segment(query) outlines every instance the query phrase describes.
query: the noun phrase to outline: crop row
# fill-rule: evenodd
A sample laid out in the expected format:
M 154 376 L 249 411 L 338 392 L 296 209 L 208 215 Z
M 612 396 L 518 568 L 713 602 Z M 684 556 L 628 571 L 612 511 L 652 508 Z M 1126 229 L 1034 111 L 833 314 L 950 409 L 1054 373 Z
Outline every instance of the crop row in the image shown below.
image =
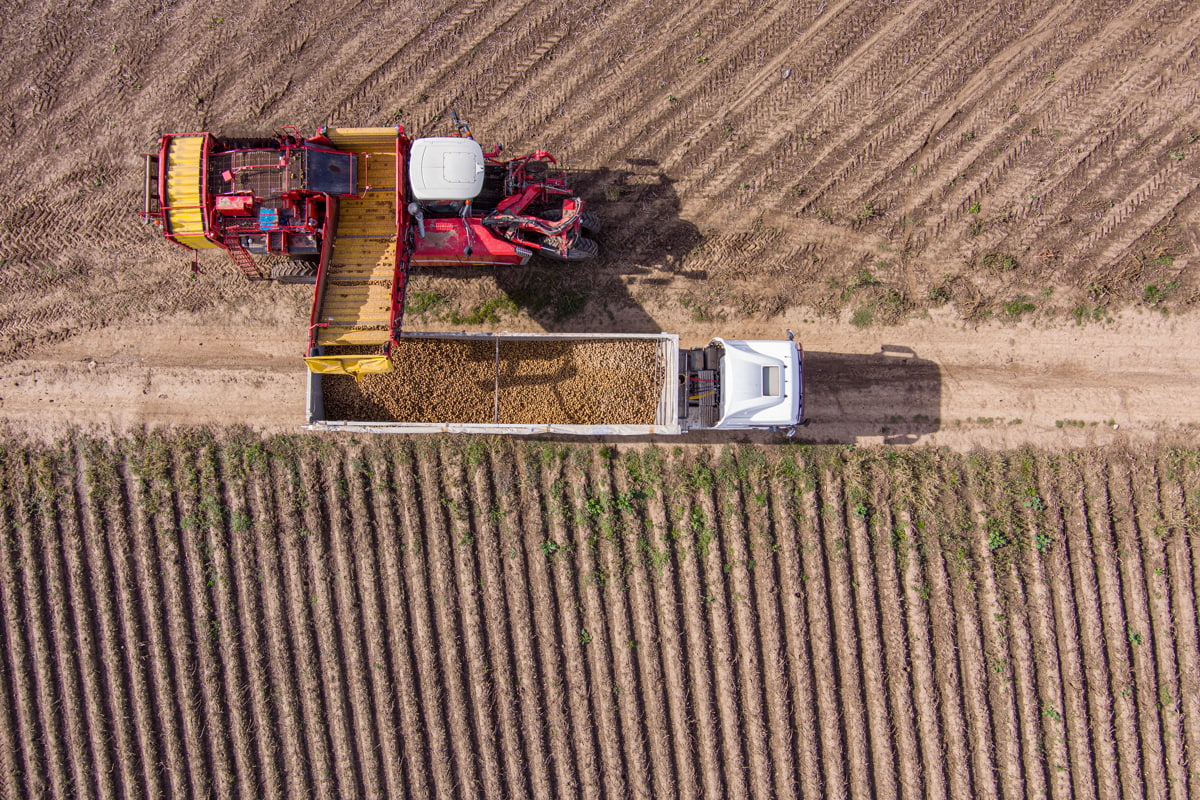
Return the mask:
M 1038 452 L 962 456 L 938 450 L 609 445 L 501 440 L 215 436 L 194 432 L 102 442 L 79 438 L 53 446 L 3 442 L 0 498 L 0 796 L 660 797 L 1109 797 L 1189 793 L 1188 753 L 1200 747 L 1200 652 L 1197 623 L 1200 452 L 1194 450 Z

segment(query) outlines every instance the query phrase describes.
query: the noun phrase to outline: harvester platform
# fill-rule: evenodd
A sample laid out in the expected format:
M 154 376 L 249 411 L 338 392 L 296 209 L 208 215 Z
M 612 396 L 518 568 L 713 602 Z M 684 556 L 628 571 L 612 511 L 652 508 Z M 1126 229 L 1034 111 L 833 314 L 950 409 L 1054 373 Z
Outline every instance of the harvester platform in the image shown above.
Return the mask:
M 382 345 L 389 340 L 392 283 L 395 277 L 399 221 L 397 214 L 398 181 L 397 158 L 398 128 L 329 128 L 323 132 L 337 148 L 356 153 L 358 181 L 355 197 L 344 197 L 340 199 L 336 231 L 322 289 L 318 294 L 315 319 L 318 326 L 316 343 L 320 345 Z

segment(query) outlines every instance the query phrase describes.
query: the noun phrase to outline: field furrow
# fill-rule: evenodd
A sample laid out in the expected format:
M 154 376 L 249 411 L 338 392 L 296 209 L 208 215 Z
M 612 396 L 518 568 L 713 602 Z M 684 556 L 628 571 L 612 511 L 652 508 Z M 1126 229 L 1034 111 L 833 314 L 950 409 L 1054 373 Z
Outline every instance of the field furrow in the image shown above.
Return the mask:
M 88 789 L 74 784 L 61 709 L 67 699 L 62 695 L 61 672 L 68 664 L 59 662 L 54 649 L 53 631 L 48 599 L 46 556 L 48 519 L 34 495 L 33 465 L 29 457 L 18 457 L 9 472 L 16 497 L 14 520 L 19 527 L 22 564 L 20 583 L 27 602 L 20 622 L 26 627 L 29 647 L 28 660 L 21 669 L 31 673 L 32 705 L 39 712 L 37 745 L 41 751 L 39 757 L 44 769 L 45 789 L 57 796 L 64 797 Z M 97 690 L 92 697 L 96 718 L 90 734 L 92 738 L 92 756 L 111 771 L 94 777 L 92 791 L 112 793 L 111 783 L 112 753 L 101 743 L 110 732 L 104 712 L 109 711 L 102 691 Z
M 260 518 L 277 520 L 277 536 L 267 526 L 255 528 L 255 561 L 264 586 L 263 611 L 264 642 L 267 658 L 265 681 L 269 687 L 281 739 L 280 767 L 284 783 L 283 792 L 316 795 L 315 758 L 309 754 L 309 738 L 303 735 L 306 729 L 301 664 L 297 657 L 304 640 L 290 614 L 285 553 L 296 539 L 306 534 L 299 512 L 307 500 L 307 492 L 300 483 L 298 465 L 290 460 L 269 464 L 263 481 L 257 482 L 252 508 L 257 510 Z
M 87 557 L 84 550 L 87 537 L 80 527 L 74 487 L 66 487 L 46 472 L 47 462 L 38 465 L 37 494 L 33 500 L 47 517 L 49 545 L 44 564 L 50 588 L 48 599 L 56 651 L 61 658 L 62 706 L 74 783 L 81 793 L 88 787 L 95 791 L 102 791 L 96 771 L 99 764 L 112 767 L 112 759 L 102 738 L 103 725 L 95 713 L 103 704 L 95 679 L 99 669 L 93 648 L 93 610 L 87 589 L 80 584 Z
M 531 613 L 528 621 L 532 628 L 531 642 L 537 665 L 535 673 L 541 675 L 540 687 L 545 708 L 545 744 L 553 773 L 553 783 L 560 797 L 581 797 L 587 783 L 580 774 L 590 763 L 591 748 L 588 739 L 581 741 L 576 737 L 571 721 L 575 706 L 568 679 L 564 647 L 555 646 L 561 634 L 559 609 L 550 574 L 551 560 L 558 552 L 555 548 L 562 539 L 551 520 L 553 498 L 543 480 L 543 452 L 531 447 L 517 451 L 514 467 L 516 483 L 521 487 L 517 498 L 524 542 L 533 542 L 534 548 L 523 560 L 523 583 L 527 586 L 529 610 L 539 609 L 541 613 Z M 584 734 L 590 737 L 591 732 L 585 729 Z M 587 796 L 595 796 L 593 788 Z
M 816 699 L 815 707 L 818 724 L 825 792 L 828 797 L 847 797 L 849 792 L 846 733 L 843 728 L 836 656 L 837 643 L 829 593 L 830 580 L 827 573 L 825 557 L 825 539 L 829 535 L 827 518 L 840 513 L 840 507 L 829 505 L 833 497 L 829 475 L 822 474 L 814 478 L 815 490 L 804 498 L 804 517 L 801 530 L 801 577 L 811 589 L 805 594 L 808 631 L 813 640 L 810 655 Z
M 451 741 L 453 720 L 450 711 L 448 690 L 441 677 L 438 648 L 431 644 L 439 641 L 433 607 L 435 590 L 440 601 L 446 589 L 433 578 L 430 563 L 436 524 L 440 524 L 436 486 L 429 486 L 418 460 L 401 457 L 393 467 L 392 475 L 397 488 L 397 495 L 405 500 L 397 511 L 400 526 L 398 552 L 392 554 L 391 564 L 401 575 L 403 592 L 391 592 L 391 603 L 408 609 L 411 622 L 410 656 L 413 667 L 413 692 L 416 696 L 412 722 L 420 732 L 412 739 L 416 744 L 426 743 L 424 757 L 428 758 L 431 787 L 438 794 L 453 793 L 459 784 Z
M 429 554 L 428 591 L 435 592 L 436 603 L 431 604 L 432 625 L 423 633 L 422 639 L 439 645 L 429 648 L 437 659 L 433 674 L 423 678 L 436 682 L 444 696 L 448 749 L 440 756 L 449 760 L 452 785 L 465 788 L 469 795 L 476 795 L 483 786 L 483 758 L 492 759 L 489 765 L 495 775 L 495 753 L 486 742 L 480 740 L 469 682 L 471 678 L 468 648 L 464 624 L 461 618 L 459 588 L 455 574 L 455 548 L 469 532 L 467 517 L 470 511 L 450 494 L 449 480 L 440 475 L 445 459 L 444 448 L 433 444 L 433 452 L 419 466 L 424 518 L 423 543 Z M 461 495 L 461 485 L 454 489 Z
M 858 506 L 848 507 L 847 502 L 860 491 L 859 478 L 850 468 L 841 476 L 829 476 L 822 482 L 822 534 L 820 542 L 827 579 L 826 590 L 832 609 L 832 638 L 829 645 L 832 650 L 837 677 L 837 701 L 845 739 L 849 794 L 853 797 L 869 797 L 877 781 L 876 770 L 887 767 L 872 760 L 868 716 L 871 710 L 865 690 L 859 625 L 854 598 L 853 580 L 850 568 L 852 530 L 848 526 L 846 515 Z
M 503 792 L 511 796 L 533 796 L 531 773 L 535 767 L 529 754 L 528 736 L 541 738 L 537 718 L 530 720 L 528 729 L 522 723 L 522 675 L 529 674 L 517 663 L 516 616 L 507 598 L 523 593 L 520 584 L 510 591 L 505 581 L 504 556 L 512 560 L 517 537 L 506 537 L 502 535 L 503 505 L 493 483 L 492 454 L 487 447 L 465 453 L 462 477 L 473 512 L 477 538 L 474 554 L 483 628 L 487 633 L 484 653 L 486 661 L 484 666 L 494 707 L 492 725 L 498 729 L 494 741 L 499 745 L 504 777 Z M 544 772 L 536 786 L 546 786 Z M 536 769 L 540 772 L 545 764 L 537 764 Z
M 1022 759 L 1022 743 L 1026 741 L 1019 726 L 1017 704 L 1024 696 L 1019 689 L 1029 687 L 1028 678 L 1036 679 L 1036 673 L 1013 672 L 1012 638 L 1025 631 L 1026 621 L 1020 608 L 1010 608 L 997 585 L 1004 577 L 991 565 L 978 569 L 979 577 L 975 588 L 961 577 L 967 566 L 967 558 L 980 565 L 988 564 L 990 552 L 1012 545 L 1013 549 L 1021 547 L 1027 535 L 1024 519 L 1012 509 L 1013 499 L 1007 495 L 1012 465 L 1001 459 L 979 459 L 980 468 L 968 470 L 965 491 L 968 506 L 976 519 L 986 519 L 985 526 L 1004 537 L 1003 541 L 977 536 L 956 562 L 960 578 L 954 581 L 960 603 L 965 609 L 963 626 L 971 630 L 969 662 L 980 692 L 986 692 L 976 713 L 990 716 L 990 731 L 983 734 L 984 741 L 991 740 L 988 751 L 994 753 L 992 764 L 981 764 L 980 768 L 996 774 L 990 790 L 997 797 L 1028 796 L 1042 770 L 1036 767 L 1030 777 L 1028 762 Z
M 362 610 L 364 603 L 358 588 L 363 579 L 363 569 L 355 555 L 371 556 L 377 549 L 369 545 L 368 531 L 374 530 L 376 522 L 369 506 L 360 502 L 366 493 L 362 491 L 360 477 L 367 468 L 364 455 L 359 451 L 349 462 L 338 464 L 338 470 L 325 473 L 327 481 L 336 487 L 333 500 L 339 505 L 332 513 L 330 566 L 334 568 L 329 611 L 337 638 L 335 648 L 341 654 L 339 679 L 344 682 L 342 712 L 348 724 L 360 769 L 361 792 L 365 796 L 383 796 L 384 757 L 379 720 L 376 713 L 377 688 L 374 683 L 381 663 L 370 656 Z M 364 569 L 369 574 L 375 571 L 369 562 Z
M 570 566 L 574 510 L 570 497 L 561 455 L 555 455 L 552 449 L 543 452 L 543 462 L 538 473 L 543 500 L 545 504 L 548 536 L 542 549 L 549 558 L 535 562 L 534 581 L 540 584 L 538 592 L 549 600 L 548 607 L 555 610 L 554 619 L 556 624 L 544 641 L 556 643 L 561 656 L 561 678 L 567 697 L 567 726 L 557 738 L 559 753 L 565 749 L 565 737 L 570 737 L 578 771 L 578 785 L 583 797 L 591 799 L 606 795 L 600 738 L 599 707 L 604 704 L 591 690 L 582 641 L 585 623 L 580 615 L 580 605 L 573 584 L 575 579 Z
M 900 583 L 900 574 L 907 560 L 914 557 L 913 543 L 917 533 L 913 525 L 914 514 L 924 524 L 914 506 L 911 492 L 892 494 L 894 484 L 910 486 L 913 476 L 909 464 L 901 464 L 888 471 L 878 470 L 872 474 L 873 491 L 869 496 L 874 507 L 876 534 L 871 544 L 860 542 L 855 546 L 868 552 L 861 575 L 870 582 L 864 586 L 874 587 L 877 643 L 882 661 L 880 667 L 886 693 L 886 718 L 890 723 L 896 787 L 895 796 L 908 800 L 923 797 L 927 774 L 923 769 L 922 743 L 914 700 L 913 671 L 904 605 L 905 593 Z M 879 725 L 882 720 L 874 719 L 872 723 Z
M 870 793 L 879 796 L 898 797 L 901 777 L 897 768 L 895 744 L 896 718 L 892 715 L 888 694 L 888 677 L 883 649 L 884 641 L 879 605 L 880 593 L 876 583 L 872 552 L 876 549 L 889 549 L 883 544 L 890 538 L 891 528 L 886 526 L 871 490 L 878 480 L 867 465 L 855 464 L 847 473 L 843 493 L 849 514 L 846 518 L 847 545 L 844 560 L 857 620 L 861 677 L 872 780 Z
M 697 537 L 694 549 L 681 558 L 678 570 L 669 582 L 670 595 L 664 596 L 659 603 L 672 603 L 682 608 L 682 618 L 676 621 L 680 628 L 670 633 L 679 637 L 688 670 L 686 684 L 690 689 L 690 711 L 694 728 L 696 754 L 700 763 L 703 794 L 709 797 L 741 796 L 735 789 L 742 776 L 736 773 L 740 764 L 730 760 L 727 748 L 736 747 L 736 742 L 724 741 L 720 704 L 724 698 L 719 697 L 715 681 L 712 644 L 707 606 L 722 602 L 719 583 L 713 587 L 705 581 L 704 562 L 719 544 L 711 517 L 707 514 L 701 501 L 692 494 L 696 489 L 709 484 L 701 472 L 694 480 L 689 475 L 689 469 L 695 470 L 695 464 L 678 464 L 675 472 L 664 475 L 663 500 L 666 524 L 673 534 L 683 536 L 685 531 Z M 731 769 L 736 772 L 732 778 L 727 774 Z M 697 484 L 688 486 L 690 480 Z
M 1200 455 L 1188 448 L 956 454 L 949 451 L 699 445 L 676 451 L 640 443 L 601 446 L 461 437 L 407 441 L 192 434 L 108 443 L 81 436 L 64 448 L 9 442 L 0 475 L 0 790 L 15 797 L 514 797 L 740 797 L 1020 798 L 1190 797 L 1189 755 L 1197 738 L 1197 606 Z

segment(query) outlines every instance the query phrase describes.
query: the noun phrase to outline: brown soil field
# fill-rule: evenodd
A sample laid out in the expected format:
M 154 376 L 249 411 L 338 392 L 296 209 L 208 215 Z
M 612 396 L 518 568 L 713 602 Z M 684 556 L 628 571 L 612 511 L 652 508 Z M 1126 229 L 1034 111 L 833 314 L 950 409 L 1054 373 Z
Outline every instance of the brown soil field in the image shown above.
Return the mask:
M 0 27 L 0 494 L 0 797 L 713 797 L 1090 798 L 1193 797 L 1200 741 L 1200 438 L 1199 350 L 1200 4 L 1175 0 L 801 0 L 791 3 L 511 2 L 26 2 L 11 1 Z M 622 443 L 294 436 L 304 415 L 302 355 L 312 293 L 305 287 L 250 284 L 219 255 L 192 258 L 139 223 L 143 154 L 164 131 L 258 134 L 286 126 L 403 124 L 416 135 L 446 134 L 450 108 L 512 154 L 543 147 L 557 154 L 604 225 L 599 260 L 583 265 L 419 272 L 410 284 L 409 329 L 679 333 L 686 347 L 713 337 L 776 338 L 788 327 L 805 343 L 811 442 L 758 437 Z
M 1200 745 L 1200 651 L 1196 598 L 1200 568 L 1200 451 L 1150 447 L 960 455 L 937 449 L 723 446 L 674 451 L 653 446 L 600 447 L 481 438 L 270 437 L 191 432 L 108 441 L 77 437 L 50 447 L 5 437 L 0 448 L 0 797 L 924 797 L 1188 797 L 1196 793 L 1190 754 Z
M 1200 6 L 1180 1 L 842 2 L 664 4 L 633 0 L 589 4 L 432 2 L 418 5 L 353 2 L 293 5 L 155 0 L 149 3 L 8 3 L 0 47 L 0 180 L 9 199 L 0 213 L 0 358 L 13 359 L 35 344 L 85 333 L 110 323 L 198 312 L 221 320 L 239 308 L 288 320 L 279 334 L 302 342 L 303 291 L 245 284 L 231 262 L 208 254 L 192 275 L 188 257 L 139 225 L 142 154 L 161 132 L 206 129 L 228 134 L 260 133 L 284 126 L 405 124 L 414 133 L 445 134 L 450 107 L 471 119 L 478 136 L 518 153 L 545 146 L 578 174 L 577 184 L 605 221 L 604 258 L 585 267 L 538 265 L 516 270 L 422 274 L 412 295 L 461 307 L 507 297 L 517 318 L 571 330 L 676 331 L 696 322 L 777 318 L 784 328 L 797 307 L 885 322 L 913 309 L 945 302 L 966 318 L 1021 309 L 1091 316 L 1119 304 L 1188 306 L 1196 297 L 1200 114 L 1196 79 Z

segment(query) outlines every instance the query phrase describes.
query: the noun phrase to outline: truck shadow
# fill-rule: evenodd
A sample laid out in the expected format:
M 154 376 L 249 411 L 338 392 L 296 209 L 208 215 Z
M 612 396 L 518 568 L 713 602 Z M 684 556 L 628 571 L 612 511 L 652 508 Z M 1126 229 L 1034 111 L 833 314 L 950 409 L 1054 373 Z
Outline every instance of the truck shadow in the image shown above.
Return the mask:
M 712 430 L 691 432 L 682 436 L 609 436 L 587 437 L 592 440 L 605 443 L 638 442 L 705 444 L 742 443 L 777 444 L 854 444 L 863 439 L 891 444 L 915 444 L 940 429 L 942 378 L 939 364 L 919 357 L 911 348 L 895 345 L 883 345 L 877 354 L 852 354 L 805 350 L 805 414 L 811 425 L 800 429 L 794 438 L 765 431 Z M 579 441 L 578 437 L 546 436 L 546 440 Z
M 585 262 L 562 263 L 536 256 L 524 267 L 434 267 L 440 275 L 474 278 L 492 276 L 508 298 L 549 332 L 604 331 L 631 333 L 658 333 L 664 329 L 631 294 L 631 287 L 642 286 L 652 292 L 681 274 L 698 280 L 707 277 L 702 270 L 685 273 L 678 269 L 685 255 L 698 245 L 702 237 L 695 225 L 679 218 L 680 202 L 672 179 L 658 169 L 657 161 L 631 158 L 622 169 L 568 170 L 570 184 L 601 219 L 604 230 L 595 237 L 600 245 L 600 255 Z

